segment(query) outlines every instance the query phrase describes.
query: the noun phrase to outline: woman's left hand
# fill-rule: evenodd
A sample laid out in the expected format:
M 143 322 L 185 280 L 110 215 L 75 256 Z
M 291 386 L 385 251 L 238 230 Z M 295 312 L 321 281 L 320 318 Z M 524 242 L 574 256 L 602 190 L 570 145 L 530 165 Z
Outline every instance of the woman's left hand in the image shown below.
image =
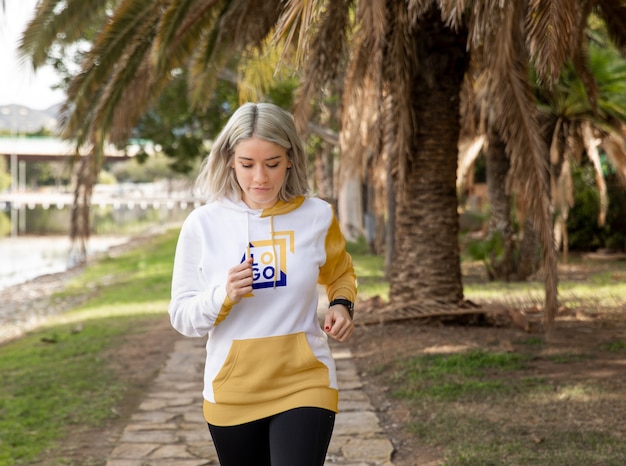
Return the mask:
M 329 336 L 341 342 L 347 341 L 351 336 L 354 331 L 354 325 L 345 306 L 341 304 L 337 304 L 331 307 L 330 307 L 326 315 L 324 323 L 324 329 Z

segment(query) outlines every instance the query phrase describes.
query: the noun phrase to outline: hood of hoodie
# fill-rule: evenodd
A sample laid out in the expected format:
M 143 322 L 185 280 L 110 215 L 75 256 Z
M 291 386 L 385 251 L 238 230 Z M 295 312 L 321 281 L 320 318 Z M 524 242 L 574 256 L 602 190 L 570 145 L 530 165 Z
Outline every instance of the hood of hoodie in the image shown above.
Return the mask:
M 289 201 L 284 201 L 280 200 L 272 207 L 261 210 L 260 216 L 261 218 L 287 214 L 301 206 L 305 199 L 305 196 L 299 196 Z M 217 201 L 222 206 L 232 210 L 248 213 L 257 213 L 258 215 L 259 210 L 250 208 L 241 198 L 234 199 L 228 198 L 223 198 Z

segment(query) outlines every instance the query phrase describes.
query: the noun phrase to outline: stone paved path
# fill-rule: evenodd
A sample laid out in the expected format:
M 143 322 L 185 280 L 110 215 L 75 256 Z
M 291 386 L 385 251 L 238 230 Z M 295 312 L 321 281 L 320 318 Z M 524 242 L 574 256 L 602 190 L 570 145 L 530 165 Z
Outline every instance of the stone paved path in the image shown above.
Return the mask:
M 217 457 L 205 422 L 202 415 L 202 374 L 204 362 L 204 340 L 187 338 L 178 341 L 167 363 L 156 379 L 153 387 L 130 420 L 118 443 L 109 456 L 106 466 L 197 466 L 218 465 Z M 336 360 L 340 393 L 339 408 L 333 436 L 326 459 L 326 466 L 368 466 L 379 465 L 392 466 L 391 457 L 393 446 L 380 427 L 377 416 L 364 391 L 350 352 L 334 341 L 331 345 Z

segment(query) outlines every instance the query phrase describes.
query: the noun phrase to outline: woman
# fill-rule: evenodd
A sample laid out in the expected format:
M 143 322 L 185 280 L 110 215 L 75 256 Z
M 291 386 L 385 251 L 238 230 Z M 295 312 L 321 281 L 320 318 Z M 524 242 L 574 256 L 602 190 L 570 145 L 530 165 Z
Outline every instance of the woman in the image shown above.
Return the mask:
M 326 335 L 344 343 L 353 333 L 352 311 L 356 293 L 356 279 L 352 262 L 331 205 L 322 200 L 306 196 L 309 190 L 306 175 L 306 157 L 291 115 L 275 105 L 247 103 L 237 110 L 220 133 L 202 166 L 196 185 L 210 199 L 207 204 L 194 210 L 183 224 L 177 246 L 172 279 L 172 299 L 168 309 L 173 327 L 185 336 L 208 337 L 202 408 L 222 466 L 269 465 L 312 466 L 323 465 L 333 429 L 338 400 L 336 372 Z M 317 317 L 318 283 L 325 286 L 330 305 L 321 328 Z

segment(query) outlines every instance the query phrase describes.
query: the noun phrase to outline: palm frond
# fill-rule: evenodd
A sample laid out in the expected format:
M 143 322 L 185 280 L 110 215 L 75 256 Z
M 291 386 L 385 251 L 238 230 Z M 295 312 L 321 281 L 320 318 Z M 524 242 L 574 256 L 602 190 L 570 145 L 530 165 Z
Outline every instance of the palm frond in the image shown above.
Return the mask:
M 468 177 L 470 170 L 474 165 L 474 163 L 480 154 L 486 142 L 486 136 L 483 134 L 470 138 L 460 138 L 458 145 L 459 149 L 458 154 L 458 162 L 456 182 L 457 192 L 461 192 L 468 186 Z
M 408 15 L 408 19 L 411 24 L 416 24 L 419 20 L 432 6 L 434 0 L 408 0 L 406 3 L 406 8 Z
M 593 46 L 591 49 L 589 66 L 595 78 L 598 88 L 597 105 L 598 106 L 598 118 L 611 124 L 618 132 L 621 125 L 626 123 L 626 60 L 610 48 L 602 48 Z
M 493 29 L 501 16 L 501 0 L 481 0 L 479 1 L 474 1 L 471 7 L 472 12 L 469 17 L 468 32 L 468 46 L 473 51 L 480 51 L 486 43 L 487 40 L 492 40 Z
M 383 0 L 374 0 L 364 5 L 360 5 L 356 13 L 356 20 L 352 42 L 352 54 L 346 73 L 342 106 L 340 142 L 341 152 L 339 179 L 340 184 L 356 173 L 366 176 L 368 170 L 378 173 L 385 172 L 397 174 L 398 159 L 395 155 L 396 148 L 402 146 L 398 141 L 398 117 L 394 106 L 399 100 L 389 91 L 397 85 L 390 81 L 396 77 L 394 70 L 385 70 L 385 66 L 393 66 L 391 60 L 384 64 L 384 56 L 390 51 L 388 39 L 395 26 L 390 23 L 390 19 L 395 17 L 395 12 L 386 10 L 388 4 Z M 398 8 L 404 8 L 403 16 L 399 19 L 404 22 L 405 33 L 411 27 L 407 8 L 399 4 Z M 388 183 L 387 191 L 392 194 L 391 179 L 384 175 Z M 409 107 L 404 107 L 404 112 L 409 111 Z M 389 164 L 389 171 L 385 167 Z
M 387 22 L 387 17 L 384 0 L 372 0 L 367 7 L 357 9 L 355 29 L 352 39 L 352 54 L 346 74 L 346 81 L 345 88 L 348 92 L 353 89 L 359 89 L 367 76 L 373 73 L 380 74 L 380 63 L 375 60 L 380 57 L 385 40 L 385 34 Z
M 599 15 L 605 21 L 610 38 L 620 51 L 622 55 L 626 56 L 626 2 L 619 0 L 596 0 L 597 7 L 596 8 Z
M 603 139 L 601 146 L 604 150 L 608 158 L 615 169 L 620 181 L 624 187 L 626 184 L 626 126 L 623 126 L 621 132 L 622 136 L 614 133 L 609 135 Z
M 561 160 L 562 149 L 561 151 L 562 127 L 563 123 L 561 118 L 558 118 L 554 127 L 550 144 L 550 157 L 549 157 L 551 166 L 557 165 Z
M 626 62 L 614 49 L 598 47 L 592 44 L 589 50 L 589 59 L 586 68 L 592 76 L 595 89 L 595 109 L 591 104 L 587 89 L 577 71 L 570 66 L 565 68 L 558 83 L 550 89 L 536 87 L 536 94 L 543 111 L 561 119 L 573 122 L 586 120 L 592 122 L 595 127 L 601 129 L 608 134 L 620 131 L 621 125 L 626 122 Z
M 494 36 L 485 42 L 486 46 L 485 56 L 488 61 L 487 66 L 491 73 L 491 77 L 489 86 L 493 109 L 493 118 L 491 123 L 506 143 L 506 148 L 511 160 L 510 186 L 522 194 L 528 203 L 530 217 L 540 235 L 544 265 L 546 286 L 545 309 L 547 324 L 553 323 L 557 308 L 557 281 L 556 254 L 552 234 L 552 224 L 550 210 L 547 161 L 548 151 L 541 136 L 532 89 L 528 80 L 528 58 L 522 34 L 524 17 L 523 6 L 516 2 L 506 2 L 500 10 L 499 20 L 492 14 L 491 19 L 495 19 Z
M 129 83 L 132 78 L 131 74 L 119 68 L 130 60 L 140 63 L 148 50 L 158 22 L 158 3 L 133 0 L 122 4 L 115 12 L 112 19 L 97 37 L 82 66 L 82 71 L 72 82 L 68 90 L 68 100 L 65 105 L 65 112 L 68 116 L 63 123 L 63 133 L 68 137 L 75 137 L 79 146 L 87 142 L 95 107 L 106 105 L 100 100 L 107 97 L 105 90 L 113 77 L 123 75 L 127 77 Z M 108 128 L 98 128 L 106 133 Z M 144 54 L 137 58 L 136 53 Z
M 205 31 L 212 30 L 222 8 L 221 4 L 224 0 L 181 0 L 180 5 L 178 1 L 172 1 L 163 14 L 152 53 L 153 61 L 157 74 L 178 68 L 186 67 Z
M 484 59 L 480 57 L 481 50 L 479 50 L 472 54 L 467 72 L 460 91 L 460 138 L 470 140 L 487 133 L 488 116 L 490 111 L 490 106 L 488 96 L 489 92 L 488 85 L 489 75 L 488 70 L 481 68 Z
M 208 102 L 216 85 L 220 70 L 225 67 L 231 58 L 230 49 L 225 47 L 233 44 L 224 44 L 224 48 L 218 47 L 214 47 L 216 39 L 215 32 L 210 31 L 203 34 L 202 39 L 199 43 L 190 59 L 188 83 L 189 100 L 195 108 L 202 108 L 203 105 Z
M 567 157 L 578 164 L 582 163 L 585 150 L 580 124 L 577 122 L 564 122 L 564 129 L 565 149 Z
M 366 7 L 358 8 L 356 16 L 356 27 L 352 40 L 352 55 L 346 73 L 342 103 L 340 143 L 341 150 L 340 183 L 343 179 L 345 174 L 351 172 L 363 173 L 363 166 L 371 151 L 379 153 L 382 145 L 383 129 L 383 110 L 382 67 L 387 19 L 384 0 L 374 0 Z
M 202 107 L 207 104 L 214 90 L 219 71 L 228 63 L 239 56 L 247 47 L 259 47 L 268 36 L 279 15 L 281 0 L 275 0 L 270 1 L 256 0 L 252 1 L 239 0 L 228 3 L 220 13 L 212 29 L 205 32 L 192 56 L 189 75 L 190 81 L 190 101 L 192 105 Z
M 321 16 L 319 28 L 315 31 L 302 79 L 302 84 L 298 90 L 293 111 L 296 119 L 297 127 L 301 130 L 305 127 L 309 117 L 311 100 L 324 83 L 335 80 L 341 59 L 345 56 L 347 36 L 353 0 L 337 0 L 329 3 L 327 7 Z
M 309 52 L 309 41 L 311 36 L 310 32 L 323 10 L 324 0 L 285 0 L 283 9 L 277 24 L 274 36 L 275 41 L 282 41 L 286 47 L 292 46 L 294 38 L 297 34 L 295 62 L 296 66 L 300 67 Z
M 237 76 L 237 85 L 240 104 L 250 101 L 257 101 L 262 100 L 264 95 L 270 90 L 274 82 L 287 79 L 293 75 L 293 71 L 284 62 L 282 66 L 277 67 L 280 60 L 280 48 L 272 47 L 268 45 L 258 48 L 254 47 L 244 52 L 238 65 Z
M 104 16 L 105 6 L 104 2 L 77 0 L 43 0 L 38 3 L 33 17 L 24 30 L 18 47 L 21 58 L 30 60 L 34 68 L 44 65 L 49 55 L 50 48 L 62 37 L 64 42 L 71 43 L 81 38 L 84 31 L 76 27 L 77 24 L 84 25 L 92 25 L 99 22 L 100 18 Z
M 276 23 L 281 11 L 282 0 L 230 0 L 221 12 L 214 28 L 218 32 L 216 46 L 231 43 L 240 51 L 248 47 L 260 47 L 265 42 Z
M 419 65 L 412 32 L 415 23 L 411 23 L 409 13 L 405 6 L 394 2 L 389 13 L 386 50 L 384 54 L 383 75 L 385 89 L 390 95 L 394 114 L 397 119 L 394 137 L 395 145 L 392 150 L 397 154 L 398 163 L 397 184 L 398 193 L 403 193 L 409 157 L 409 142 L 414 134 L 416 134 L 418 125 L 411 104 L 413 78 L 412 74 L 415 64 Z
M 602 166 L 598 149 L 601 143 L 601 139 L 595 136 L 589 121 L 582 124 L 582 134 L 586 152 L 587 155 L 591 161 L 594 168 L 596 185 L 597 186 L 600 200 L 600 209 L 598 217 L 598 225 L 602 227 L 605 223 L 607 210 L 608 210 L 608 200 L 606 183 L 604 178 Z
M 531 0 L 527 14 L 527 39 L 531 57 L 537 71 L 540 81 L 545 81 L 550 85 L 554 84 L 558 79 L 562 68 L 573 53 L 573 36 L 579 15 L 579 2 L 575 0 Z
M 340 184 L 348 177 L 352 177 L 356 174 L 364 176 L 367 162 L 370 158 L 380 154 L 382 145 L 382 104 L 383 94 L 380 88 L 380 80 L 374 79 L 367 79 L 358 90 L 354 89 L 350 92 L 349 98 L 344 99 L 342 113 L 342 129 L 340 133 L 340 145 L 341 153 L 339 179 Z
M 576 35 L 574 39 L 576 43 L 572 60 L 573 65 L 584 86 L 587 93 L 589 102 L 593 111 L 597 111 L 597 95 L 598 91 L 594 76 L 589 67 L 589 53 L 588 49 L 589 43 L 586 32 L 587 19 L 591 11 L 591 2 L 584 2 L 581 9 L 581 14 L 578 21 L 578 25 L 576 29 Z
M 439 8 L 442 14 L 442 18 L 447 26 L 454 30 L 458 30 L 463 22 L 463 17 L 470 2 L 467 0 L 438 0 Z
M 559 249 L 563 244 L 563 249 L 564 261 L 568 250 L 567 241 L 567 220 L 570 210 L 574 205 L 574 185 L 569 158 L 564 158 L 562 162 L 560 172 L 556 180 L 551 177 L 552 200 L 555 212 L 554 219 L 554 235 L 556 246 Z
M 111 78 L 104 89 L 93 116 L 93 128 L 105 128 L 109 140 L 114 143 L 125 141 L 130 135 L 132 130 L 153 101 L 161 92 L 169 80 L 169 75 L 154 75 L 150 57 L 152 42 L 146 33 L 144 41 L 137 43 L 135 48 L 128 54 L 127 59 Z

